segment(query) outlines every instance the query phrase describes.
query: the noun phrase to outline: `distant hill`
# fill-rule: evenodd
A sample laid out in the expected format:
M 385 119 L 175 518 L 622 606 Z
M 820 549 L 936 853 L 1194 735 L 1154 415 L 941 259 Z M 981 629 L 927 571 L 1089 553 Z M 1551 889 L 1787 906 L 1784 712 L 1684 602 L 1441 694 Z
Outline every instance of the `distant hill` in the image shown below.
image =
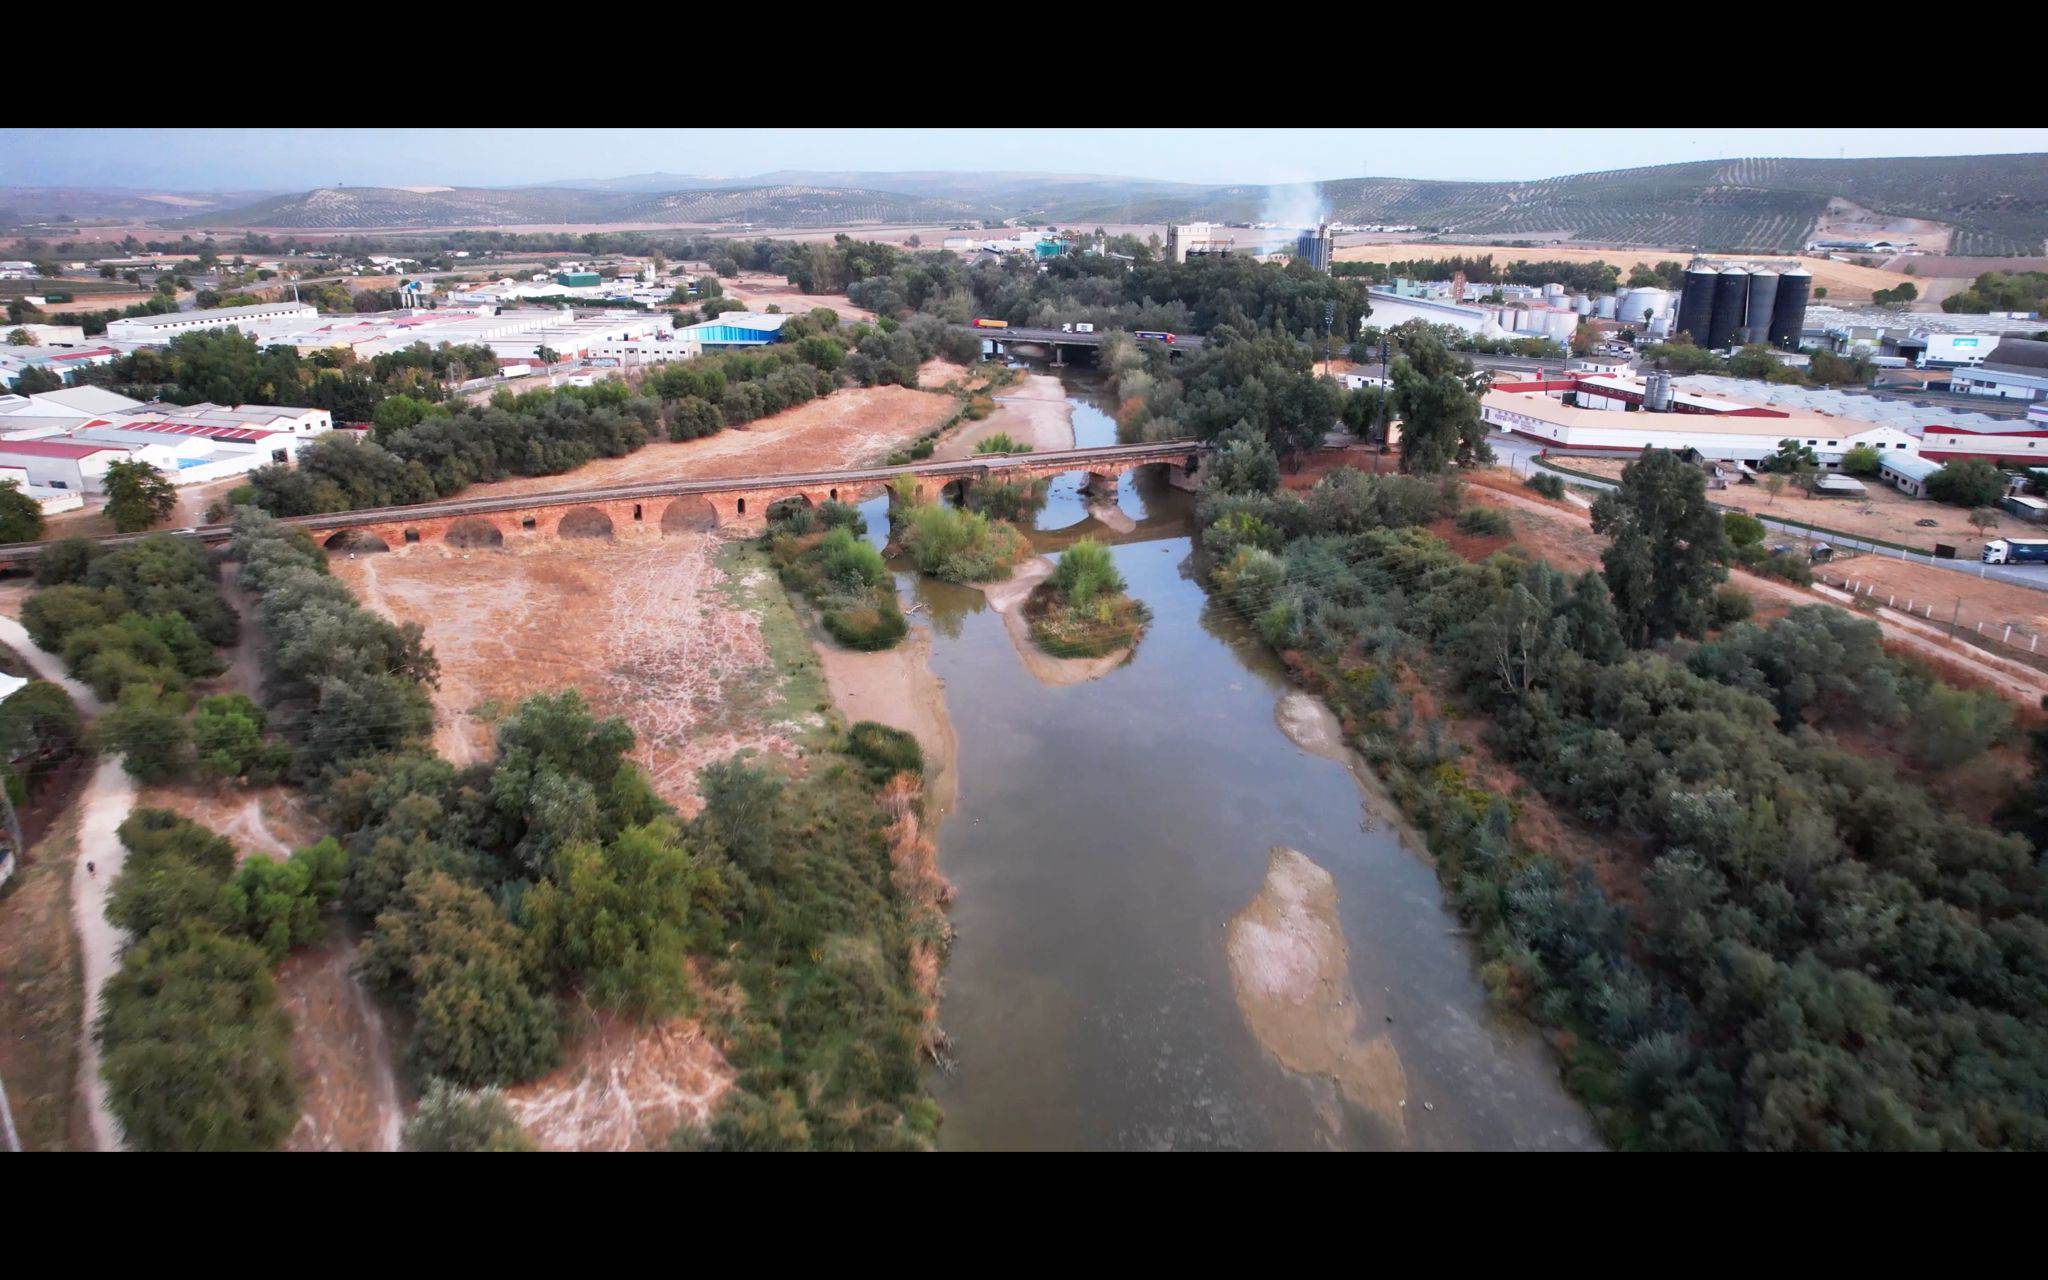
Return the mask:
M 945 224 L 1009 218 L 1058 225 L 1151 224 L 1196 218 L 1238 222 L 1307 220 L 1320 199 L 1322 216 L 1344 221 L 1406 223 L 1457 234 L 1517 237 L 1555 236 L 1684 250 L 1778 252 L 1801 248 L 1813 235 L 1830 200 L 1839 197 L 1886 216 L 1928 219 L 1954 227 L 1953 255 L 2039 255 L 2048 239 L 2048 156 L 2032 154 L 1837 160 L 1761 158 L 1690 162 L 1514 182 L 1466 182 L 1367 177 L 1285 187 L 1177 183 L 1115 176 L 997 171 L 782 171 L 734 179 L 657 172 L 502 189 L 342 187 L 288 194 L 172 193 L 0 187 L 0 214 L 12 207 L 17 222 L 52 217 L 125 218 L 177 228 L 248 227 L 373 230 L 549 224 L 687 223 L 809 227 L 875 222 Z
M 267 191 L 217 192 L 170 192 L 145 189 L 72 187 L 0 187 L 0 227 L 63 220 L 94 222 L 125 221 L 144 223 L 233 208 L 275 193 Z
M 1955 227 L 1954 254 L 2019 255 L 2040 253 L 2048 234 L 2048 156 L 2035 154 L 1838 160 L 1763 158 L 1697 162 L 1583 174 L 1526 182 L 1459 182 L 1363 177 L 1318 184 L 1328 217 L 1349 222 L 1407 223 L 1467 234 L 1567 233 L 1573 238 L 1721 251 L 1782 251 L 1798 249 L 1810 238 L 1830 197 L 1841 196 L 1882 214 L 1938 220 Z M 1192 217 L 1231 221 L 1260 220 L 1275 188 L 1213 187 L 1194 196 L 1067 204 L 1057 214 L 1071 221 L 1157 221 Z
M 860 222 L 953 221 L 979 215 L 966 205 L 893 193 L 823 186 L 768 185 L 674 192 L 604 191 L 552 187 L 506 189 L 341 187 L 276 197 L 235 209 L 172 221 L 171 226 L 365 230 L 546 224 L 737 223 L 798 227 Z

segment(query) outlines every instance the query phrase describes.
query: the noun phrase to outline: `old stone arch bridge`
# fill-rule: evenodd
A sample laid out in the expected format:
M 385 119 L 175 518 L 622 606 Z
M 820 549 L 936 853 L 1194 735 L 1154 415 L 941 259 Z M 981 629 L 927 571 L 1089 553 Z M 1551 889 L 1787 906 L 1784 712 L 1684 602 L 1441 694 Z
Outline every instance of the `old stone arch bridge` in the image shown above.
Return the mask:
M 989 479 L 1017 480 L 1085 470 L 1095 486 L 1142 467 L 1163 466 L 1171 482 L 1188 489 L 1198 486 L 1208 444 L 1185 440 L 1012 455 L 982 455 L 971 459 L 793 474 L 671 481 L 468 499 L 286 519 L 282 523 L 302 528 L 324 545 L 375 547 L 375 541 L 392 550 L 435 542 L 464 547 L 515 546 L 528 539 L 649 537 L 728 526 L 762 528 L 772 507 L 790 501 L 814 506 L 829 501 L 856 502 L 910 476 L 920 501 L 935 499 L 951 486 L 968 486 Z M 47 543 L 0 545 L 0 566 L 32 561 Z M 199 526 L 178 532 L 209 542 L 226 541 L 233 527 L 225 523 Z M 147 535 L 133 534 L 98 538 L 105 545 L 119 545 Z
M 763 528 L 772 509 L 787 502 L 815 506 L 831 501 L 856 502 L 911 478 L 918 501 L 935 500 L 950 488 L 996 479 L 1015 481 L 1085 470 L 1092 485 L 1113 485 L 1116 477 L 1145 466 L 1165 467 L 1170 482 L 1189 488 L 1197 486 L 1208 445 L 1187 440 L 1010 455 L 982 455 L 971 459 L 793 474 L 676 481 L 442 502 L 290 519 L 325 545 L 392 549 L 435 543 L 466 547 L 505 546 L 536 538 L 633 538 L 734 526 Z

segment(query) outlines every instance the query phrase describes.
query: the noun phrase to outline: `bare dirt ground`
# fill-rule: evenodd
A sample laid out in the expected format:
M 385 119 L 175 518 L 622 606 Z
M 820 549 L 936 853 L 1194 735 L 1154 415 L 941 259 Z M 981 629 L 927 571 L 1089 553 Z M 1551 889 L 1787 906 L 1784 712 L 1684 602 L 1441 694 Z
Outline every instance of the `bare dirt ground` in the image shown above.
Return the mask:
M 78 848 L 79 813 L 75 806 L 21 859 L 0 905 L 0 1030 L 0 1073 L 21 1151 L 89 1150 L 94 1146 L 88 1116 L 77 1104 L 80 1054 L 84 1035 L 79 946 L 73 929 L 69 885 Z
M 1333 251 L 1336 261 L 1390 262 L 1463 256 L 1492 256 L 1498 264 L 1520 259 L 1583 262 L 1603 261 L 1621 268 L 1624 274 L 1635 265 L 1653 265 L 1661 261 L 1685 262 L 1692 254 L 1678 249 L 1647 250 L 1546 245 L 1535 250 L 1477 243 L 1416 243 L 1411 241 L 1344 246 Z M 1922 277 L 1828 259 L 1800 256 L 1796 262 L 1813 274 L 1815 288 L 1827 288 L 1827 302 L 1867 301 L 1876 289 L 1887 289 L 1911 281 L 1924 286 L 1928 269 L 1922 268 Z M 1789 255 L 1757 255 L 1757 260 L 1793 261 Z
M 737 429 L 686 442 L 657 441 L 621 458 L 599 458 L 568 474 L 517 478 L 475 485 L 463 491 L 463 498 L 493 497 L 677 479 L 789 473 L 823 467 L 853 465 L 876 460 L 946 421 L 955 408 L 952 396 L 895 386 L 870 388 L 849 388 Z
M 733 1073 L 725 1058 L 693 1019 L 674 1019 L 648 1028 L 608 1016 L 592 1016 L 590 1028 L 572 1040 L 563 1066 L 543 1078 L 505 1091 L 506 1103 L 524 1130 L 545 1150 L 620 1151 L 658 1149 L 681 1124 L 702 1125 L 731 1084 Z
M 792 758 L 808 722 L 778 720 L 779 682 L 756 616 L 734 606 L 727 590 L 733 582 L 716 562 L 722 542 L 714 535 L 677 534 L 656 542 L 585 546 L 569 544 L 518 555 L 495 551 L 441 552 L 434 549 L 336 560 L 333 567 L 367 605 L 399 621 L 419 621 L 441 662 L 442 682 L 436 693 L 437 748 L 457 763 L 489 758 L 495 720 L 531 693 L 578 688 L 599 714 L 623 716 L 636 732 L 635 757 L 663 797 L 689 811 L 696 807 L 695 774 L 705 764 L 748 748 Z
M 1002 432 L 1038 453 L 1073 448 L 1072 405 L 1059 378 L 1043 374 L 1030 374 L 995 396 L 996 407 L 989 417 L 958 430 L 934 450 L 935 459 L 954 460 L 970 457 L 979 442 Z
M 1953 229 L 1947 224 L 1932 220 L 1881 214 L 1837 195 L 1830 199 L 1817 224 L 1812 239 L 1870 239 L 1883 238 L 1895 241 L 1908 240 L 1930 255 L 1945 254 L 1952 241 Z
M 293 952 L 276 973 L 280 1004 L 293 1023 L 291 1050 L 301 1091 L 302 1117 L 283 1145 L 291 1151 L 396 1151 L 405 1110 L 393 1067 L 395 1056 L 382 1010 L 352 970 L 358 946 L 346 929 L 337 922 L 322 942 Z
M 750 310 L 764 311 L 771 305 L 778 306 L 782 312 L 801 315 L 817 308 L 826 308 L 836 313 L 844 323 L 872 322 L 875 318 L 874 313 L 858 306 L 843 294 L 805 294 L 783 277 L 754 272 L 743 272 L 736 280 L 722 281 L 726 295 L 744 302 Z
M 207 507 L 247 481 L 246 475 L 177 488 L 177 506 L 158 529 L 175 529 L 204 523 Z M 86 496 L 84 506 L 76 510 L 54 514 L 46 520 L 46 538 L 77 536 L 93 537 L 111 535 L 118 532 L 104 513 L 105 497 L 96 494 Z
M 1405 1137 L 1406 1074 L 1391 1040 L 1382 1033 L 1361 1032 L 1361 1025 L 1377 1026 L 1376 1012 L 1349 980 L 1347 947 L 1337 913 L 1337 892 L 1330 874 L 1296 850 L 1275 846 L 1261 890 L 1227 926 L 1226 942 L 1234 992 L 1253 1035 L 1287 1070 L 1332 1084 L 1345 1100 L 1373 1115 L 1397 1141 Z M 1332 1108 L 1324 1114 L 1334 1134 L 1339 1120 Z
M 88 1105 L 93 1146 L 102 1151 L 120 1150 L 126 1141 L 108 1103 L 108 1089 L 100 1072 L 98 1047 L 89 1030 L 105 983 L 118 967 L 120 954 L 128 935 L 105 916 L 106 897 L 125 860 L 125 850 L 114 833 L 136 802 L 136 784 L 123 770 L 120 756 L 103 756 L 99 762 L 79 806 L 80 819 L 78 853 L 74 859 L 70 889 L 73 925 L 80 943 L 83 1007 L 88 1012 L 80 1026 L 79 1093 Z

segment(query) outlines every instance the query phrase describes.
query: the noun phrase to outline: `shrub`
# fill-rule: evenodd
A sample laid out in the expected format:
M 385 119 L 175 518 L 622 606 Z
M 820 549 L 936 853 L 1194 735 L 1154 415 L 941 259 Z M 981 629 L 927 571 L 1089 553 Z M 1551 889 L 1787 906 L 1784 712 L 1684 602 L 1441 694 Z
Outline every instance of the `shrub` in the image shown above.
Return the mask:
M 887 602 L 826 610 L 822 615 L 822 625 L 833 639 L 848 648 L 864 652 L 885 651 L 901 641 L 907 633 L 907 620 L 892 596 Z
M 1512 535 L 1512 525 L 1506 513 L 1493 508 L 1483 507 L 1472 507 L 1461 512 L 1456 519 L 1456 526 L 1460 532 L 1473 536 L 1502 537 Z
M 1048 583 L 1075 608 L 1088 608 L 1099 596 L 1120 594 L 1126 584 L 1107 547 L 1091 539 L 1083 539 L 1064 551 Z
M 1748 618 L 1753 611 L 1753 602 L 1749 593 L 1731 584 L 1725 584 L 1716 589 L 1710 608 L 1710 615 L 1715 626 L 1727 626 Z
M 531 1152 L 538 1148 L 514 1119 L 501 1094 L 495 1088 L 467 1093 L 445 1080 L 431 1080 L 416 1112 L 403 1128 L 401 1149 L 416 1152 Z
M 1553 500 L 1560 500 L 1565 496 L 1566 484 L 1562 477 L 1553 473 L 1541 471 L 1532 471 L 1525 480 L 1526 486 L 1540 495 Z
M 1725 512 L 1723 516 L 1723 528 L 1729 542 L 1738 550 L 1758 544 L 1765 538 L 1767 530 L 1762 521 L 1753 516 L 1738 512 Z
M 998 454 L 1019 454 L 1033 452 L 1032 446 L 1019 441 L 1005 432 L 996 432 L 984 438 L 975 445 L 974 450 L 975 455 Z
M 848 732 L 847 753 L 886 777 L 901 772 L 923 773 L 924 763 L 921 746 L 912 734 L 874 721 L 860 721 L 851 726 Z
M 908 509 L 903 544 L 921 571 L 949 581 L 964 583 L 990 582 L 1003 578 L 1025 551 L 1024 539 L 1013 526 L 970 512 L 935 503 Z

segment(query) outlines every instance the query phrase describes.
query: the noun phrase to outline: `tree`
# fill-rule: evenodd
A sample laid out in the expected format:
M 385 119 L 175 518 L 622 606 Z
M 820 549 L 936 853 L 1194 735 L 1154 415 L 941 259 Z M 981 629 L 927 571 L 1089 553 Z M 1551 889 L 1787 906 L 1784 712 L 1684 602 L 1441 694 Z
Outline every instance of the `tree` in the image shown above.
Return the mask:
M 1865 444 L 1852 447 L 1843 457 L 1840 470 L 1849 475 L 1868 478 L 1879 476 L 1881 469 L 1881 455 L 1878 449 L 1870 445 Z
M 107 497 L 106 512 L 118 531 L 126 533 L 142 531 L 164 520 L 176 509 L 177 501 L 176 489 L 157 468 L 139 459 L 122 459 L 109 464 L 102 483 Z
M 1468 466 L 1488 462 L 1492 456 L 1472 384 L 1474 377 L 1469 362 L 1454 356 L 1434 334 L 1414 333 L 1404 341 L 1404 354 L 1395 360 L 1392 372 L 1394 410 L 1402 417 L 1400 467 L 1406 473 L 1426 475 L 1439 473 L 1452 465 Z
M 1784 474 L 1768 472 L 1758 481 L 1767 494 L 1767 505 L 1774 504 L 1775 500 L 1780 497 L 1790 482 Z
M 1755 517 L 1739 512 L 1728 512 L 1723 515 L 1722 521 L 1724 531 L 1731 545 L 1738 549 L 1749 547 L 1761 542 L 1766 534 L 1766 526 Z
M 2006 481 L 2003 473 L 1991 464 L 1980 459 L 1969 459 L 1948 464 L 1928 478 L 1925 488 L 1928 495 L 1938 501 L 1952 505 L 1974 508 L 1993 505 L 2006 493 Z
M 1592 507 L 1593 528 L 1612 539 L 1602 558 L 1603 572 L 1621 618 L 1623 634 L 1634 647 L 1701 629 L 1706 620 L 1714 588 L 1725 578 L 1730 548 L 1719 516 L 1707 500 L 1703 473 L 1666 450 L 1648 449 L 1624 470 L 1619 488 L 1603 494 Z
M 65 381 L 62 375 L 39 366 L 29 366 L 21 371 L 17 376 L 12 389 L 18 395 L 32 395 L 55 391 L 64 388 Z
M 1787 438 L 1779 441 L 1776 452 L 1760 460 L 1757 465 L 1759 470 L 1788 476 L 1794 483 L 1804 483 L 1804 478 L 1819 468 L 1819 462 L 1817 456 L 1812 448 L 1796 440 Z
M 19 482 L 11 478 L 0 481 L 0 543 L 17 543 L 40 540 L 44 529 L 44 518 L 40 503 L 21 491 Z
M 1278 459 L 1265 437 L 1243 419 L 1220 438 L 1217 451 L 1211 455 L 1207 483 L 1212 491 L 1224 493 L 1270 493 L 1278 487 L 1280 480 Z
M 277 1005 L 275 987 L 261 949 L 199 923 L 158 929 L 131 947 L 105 988 L 96 1029 L 111 1104 L 129 1140 L 144 1151 L 272 1150 L 299 1120 L 299 1105 L 289 1048 L 290 1022 Z
M 1999 525 L 2000 511 L 1989 507 L 1980 507 L 1972 510 L 1967 517 L 1969 523 L 1982 535 L 1988 529 L 1995 528 Z

